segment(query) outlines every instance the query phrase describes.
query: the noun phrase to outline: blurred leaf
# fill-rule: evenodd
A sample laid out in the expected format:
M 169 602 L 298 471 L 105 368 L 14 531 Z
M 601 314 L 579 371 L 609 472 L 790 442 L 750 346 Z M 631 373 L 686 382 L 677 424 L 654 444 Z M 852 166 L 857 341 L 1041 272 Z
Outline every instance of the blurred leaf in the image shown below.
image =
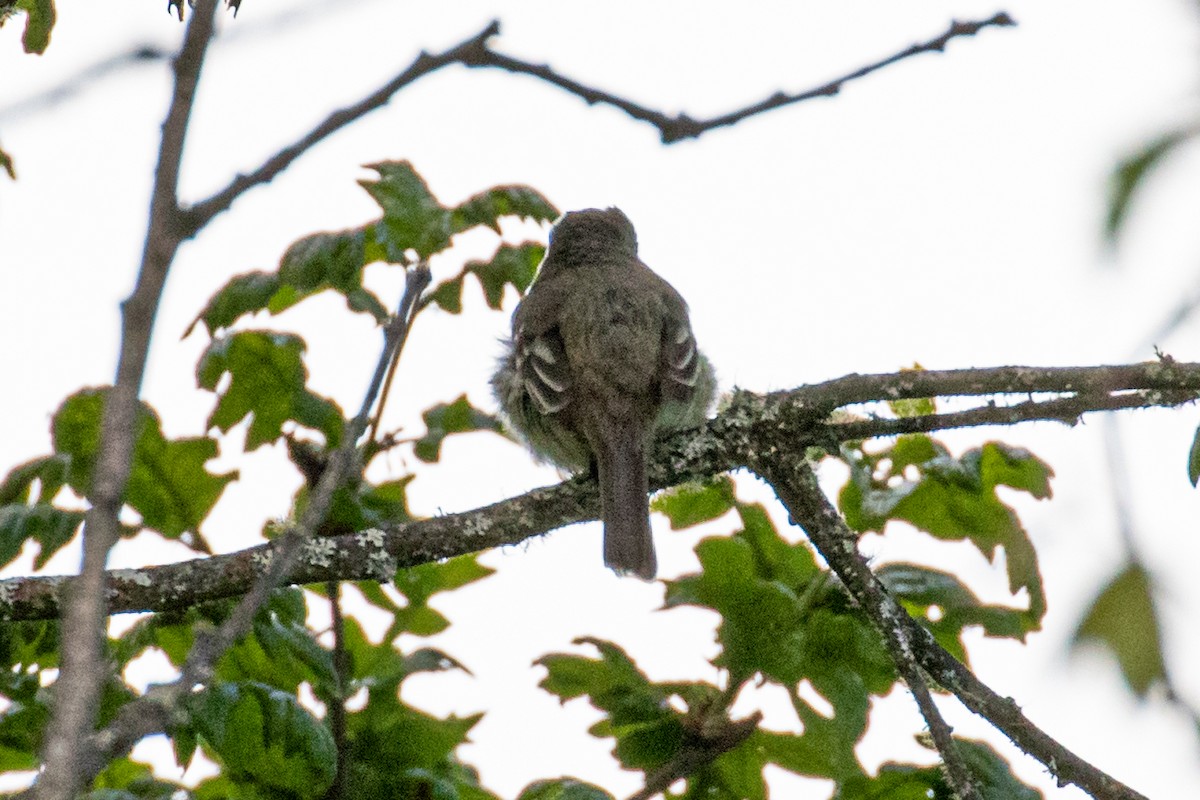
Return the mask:
M 289 420 L 324 434 L 327 446 L 336 447 L 342 435 L 345 418 L 336 403 L 309 391 L 306 386 L 307 372 L 302 359 L 305 347 L 303 340 L 296 335 L 264 331 L 244 331 L 213 339 L 197 365 L 197 383 L 201 388 L 220 393 L 217 404 L 207 423 L 225 433 L 247 416 L 251 417 L 246 436 L 246 449 L 250 451 L 281 438 L 283 424 Z M 222 392 L 218 388 L 222 377 L 228 373 L 231 379 Z
M 0 169 L 4 170 L 11 180 L 16 180 L 15 164 L 12 158 L 7 152 L 0 148 Z
M 151 766 L 133 760 L 127 756 L 110 761 L 94 780 L 92 791 L 81 796 L 87 800 L 114 800 L 118 798 L 144 798 L 148 800 L 162 800 L 179 795 L 186 791 L 183 785 L 156 777 Z
M 464 394 L 449 404 L 439 404 L 423 412 L 422 416 L 427 428 L 427 433 L 414 444 L 414 451 L 418 458 L 427 462 L 439 461 L 442 442 L 448 434 L 485 430 L 500 431 L 502 427 L 496 417 L 473 407 Z
M 512 185 L 494 187 L 474 196 L 453 209 L 450 216 L 452 232 L 457 233 L 483 224 L 500 234 L 499 220 L 503 217 L 510 216 L 542 222 L 551 222 L 559 216 L 559 211 L 540 193 L 527 186 Z
M 1115 655 L 1130 689 L 1139 697 L 1144 697 L 1154 683 L 1166 680 L 1159 620 L 1154 607 L 1151 578 L 1139 564 L 1129 563 L 1097 596 L 1075 632 L 1073 643 L 1076 647 L 1088 640 L 1096 641 Z
M 570 778 L 563 778 L 539 781 L 529 784 L 520 794 L 516 800 L 614 800 L 612 795 L 597 786 Z
M 662 513 L 668 517 L 672 530 L 678 530 L 719 518 L 735 506 L 735 500 L 732 481 L 728 475 L 721 475 L 709 482 L 684 484 L 660 493 L 651 502 L 652 510 Z
M 252 784 L 267 792 L 283 792 L 295 797 L 311 798 L 320 797 L 333 780 L 336 761 L 335 746 L 330 732 L 289 694 L 255 683 L 225 683 L 209 686 L 200 693 L 189 696 L 187 704 L 191 722 L 211 747 L 235 782 Z
M 1168 155 L 1200 132 L 1195 128 L 1184 128 L 1166 132 L 1152 140 L 1140 150 L 1119 163 L 1110 177 L 1107 210 L 1104 228 L 1105 237 L 1111 244 L 1116 242 L 1122 231 L 1134 194 L 1144 183 L 1147 176 Z
M 42 54 L 46 49 L 50 39 L 50 35 L 56 20 L 56 13 L 53 0 L 16 0 L 16 8 L 25 11 L 27 16 L 25 29 L 22 38 L 22 43 L 26 53 L 35 54 Z
M 1191 484 L 1195 487 L 1200 479 L 1200 427 L 1198 427 L 1193 439 L 1189 455 L 1188 466 L 1188 474 Z
M 131 470 L 125 492 L 125 502 L 141 515 L 143 525 L 174 539 L 186 531 L 196 531 L 216 503 L 227 484 L 237 478 L 237 473 L 212 474 L 203 465 L 218 455 L 217 442 L 206 437 L 166 440 L 158 415 L 146 404 L 141 402 L 138 414 L 138 431 Z M 66 481 L 80 496 L 90 493 L 94 464 L 98 451 L 103 408 L 109 389 L 83 389 L 66 399 L 52 418 L 52 436 L 56 453 L 67 458 Z
M 922 766 L 890 762 L 881 765 L 876 777 L 861 776 L 839 784 L 831 800 L 858 800 L 862 798 L 885 798 L 889 800 L 951 800 L 954 796 L 946 784 L 940 765 Z M 981 800 L 1042 800 L 1043 794 L 1024 784 L 1012 774 L 1010 765 L 985 742 L 954 738 L 960 756 L 970 772 L 975 789 Z
M 1026 589 L 1029 596 L 1029 610 L 1023 614 L 1026 632 L 1038 629 L 1045 610 L 1045 598 L 1035 549 L 1015 513 L 995 492 L 998 485 L 1023 490 L 1040 499 L 1050 497 L 1051 468 L 1026 450 L 994 442 L 967 451 L 958 459 L 953 458 L 942 444 L 922 435 L 900 437 L 894 446 L 875 453 L 844 447 L 842 454 L 851 466 L 851 478 L 839 494 L 839 504 L 849 525 L 857 531 L 882 531 L 889 520 L 904 520 L 941 540 L 969 540 L 992 562 L 999 547 L 1004 548 L 1011 593 Z
M 465 271 L 476 276 L 483 290 L 486 302 L 491 309 L 501 309 L 505 287 L 511 284 L 521 293 L 528 289 L 544 256 L 545 248 L 539 243 L 527 242 L 517 246 L 506 244 L 500 245 L 489 262 L 473 261 L 466 265 Z

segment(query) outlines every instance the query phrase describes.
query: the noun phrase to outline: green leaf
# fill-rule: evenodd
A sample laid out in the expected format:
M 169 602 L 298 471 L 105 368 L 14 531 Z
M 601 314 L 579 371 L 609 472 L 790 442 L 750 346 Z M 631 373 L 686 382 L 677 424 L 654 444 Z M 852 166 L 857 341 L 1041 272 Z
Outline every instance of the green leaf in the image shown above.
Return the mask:
M 52 30 L 56 20 L 56 13 L 53 0 L 16 0 L 16 7 L 26 12 L 26 25 L 22 38 L 22 43 L 26 53 L 35 54 L 42 54 L 47 48 Z
M 613 796 L 600 787 L 571 778 L 564 778 L 550 780 L 542 780 L 530 784 L 518 795 L 518 800 L 613 800 Z
M 889 407 L 897 417 L 906 418 L 932 415 L 936 413 L 936 398 L 901 398 L 888 401 Z M 916 364 L 911 368 L 901 369 L 901 373 L 907 373 L 925 371 L 921 364 Z
M 481 225 L 485 225 L 500 234 L 499 220 L 503 217 L 510 216 L 542 222 L 551 222 L 559 216 L 559 211 L 540 193 L 527 186 L 512 185 L 494 187 L 472 197 L 451 211 L 451 227 L 454 234 Z
M 382 246 L 389 262 L 408 263 L 407 251 L 414 250 L 419 258 L 426 258 L 448 247 L 452 233 L 450 211 L 441 206 L 424 181 L 408 161 L 394 162 L 390 161 L 365 165 L 379 173 L 380 179 L 376 181 L 360 180 L 359 182 L 383 209 L 383 219 L 375 228 L 376 243 Z
M 465 272 L 475 275 L 479 281 L 489 308 L 499 310 L 502 305 L 505 287 L 512 284 L 519 293 L 524 293 L 531 284 L 544 257 L 545 249 L 540 243 L 527 242 L 516 246 L 505 244 L 500 245 L 489 261 L 472 261 L 466 265 Z
M 709 482 L 701 483 L 684 484 L 658 494 L 651 502 L 652 510 L 662 513 L 668 517 L 672 530 L 678 530 L 719 518 L 735 506 L 735 500 L 732 481 L 728 476 L 722 475 Z
M 206 437 L 166 440 L 158 416 L 148 404 L 140 403 L 137 420 L 138 430 L 131 469 L 125 493 L 125 502 L 141 515 L 143 525 L 174 539 L 186 531 L 197 531 L 228 483 L 236 479 L 238 473 L 212 474 L 203 466 L 218 454 L 216 442 Z M 109 389 L 83 389 L 64 401 L 52 419 L 52 437 L 56 453 L 67 458 L 65 481 L 80 495 L 88 495 L 98 450 L 103 409 Z M 61 518 L 57 521 L 65 526 L 70 520 Z
M 430 598 L 436 593 L 455 590 L 493 574 L 494 570 L 479 563 L 475 555 L 468 554 L 437 563 L 428 563 L 398 570 L 394 582 L 395 588 L 403 594 L 408 602 L 406 607 L 397 611 L 387 637 L 391 639 L 403 632 L 419 635 L 431 635 L 445 629 L 449 624 L 445 617 L 428 605 Z
M 303 364 L 304 342 L 300 337 L 290 334 L 265 331 L 243 331 L 212 340 L 197 365 L 197 383 L 202 388 L 219 393 L 218 402 L 207 424 L 225 433 L 248 416 L 250 424 L 246 434 L 246 449 L 251 450 L 280 439 L 284 422 L 291 421 L 323 433 L 328 446 L 335 447 L 340 441 L 345 421 L 338 404 L 309 391 L 306 386 L 307 370 Z M 224 374 L 230 375 L 229 384 L 220 392 L 218 387 Z
M 428 295 L 429 300 L 443 310 L 453 314 L 459 314 L 462 310 L 462 294 L 465 275 L 460 275 L 454 278 L 441 282 Z
M 979 624 L 987 636 L 1023 639 L 1027 630 L 1023 613 L 1006 607 L 984 604 L 952 574 L 913 564 L 893 563 L 882 566 L 875 571 L 889 592 L 899 600 L 909 613 L 931 631 L 938 642 L 961 662 L 968 663 L 968 658 L 962 634 L 966 627 Z
M 1073 643 L 1076 647 L 1089 640 L 1097 642 L 1116 656 L 1123 675 L 1131 690 L 1140 697 L 1144 697 L 1154 683 L 1166 680 L 1159 619 L 1154 607 L 1151 577 L 1139 564 L 1129 563 L 1097 596 L 1075 632 Z
M 225 683 L 211 686 L 188 698 L 187 707 L 193 725 L 210 746 L 234 781 L 254 785 L 268 792 L 285 792 L 295 797 L 312 798 L 321 796 L 333 780 L 336 763 L 336 750 L 332 736 L 324 725 L 298 704 L 294 696 L 257 683 Z
M 1188 475 L 1191 483 L 1195 488 L 1200 480 L 1200 427 L 1198 427 L 1193 439 L 1189 455 L 1188 466 Z
M 278 276 L 282 286 L 291 291 L 280 291 L 270 298 L 269 307 L 273 314 L 277 314 L 305 298 L 329 288 L 344 295 L 351 310 L 370 314 L 380 325 L 387 321 L 389 313 L 380 300 L 362 285 L 364 265 L 369 261 L 366 254 L 368 230 L 361 228 L 337 232 L 316 233 L 302 238 L 291 244 L 280 261 Z
M 472 406 L 464 394 L 449 404 L 439 404 L 423 412 L 422 416 L 427 428 L 427 433 L 414 444 L 414 451 L 418 458 L 427 462 L 439 461 L 442 442 L 449 434 L 486 430 L 500 432 L 501 426 L 496 417 Z
M 203 322 L 210 336 L 214 336 L 219 330 L 229 327 L 242 316 L 267 309 L 271 300 L 279 290 L 281 285 L 280 276 L 276 273 L 255 271 L 233 277 L 216 293 L 209 300 L 205 307 L 185 331 L 184 336 L 189 335 L 197 323 Z
M 1192 128 L 1184 128 L 1166 132 L 1153 139 L 1140 150 L 1124 159 L 1117 165 L 1109 179 L 1107 214 L 1104 225 L 1104 234 L 1110 244 L 1115 244 L 1121 234 L 1134 195 L 1154 168 L 1181 145 L 1197 135 L 1200 129 Z
M 39 543 L 39 552 L 34 565 L 36 569 L 42 569 L 53 555 L 73 538 L 84 518 L 84 512 L 63 510 L 48 504 L 40 503 L 32 505 L 12 505 L 0 506 L 0 566 L 7 565 L 19 555 L 26 540 L 31 539 Z
M 615 755 L 625 768 L 649 770 L 670 760 L 684 743 L 684 732 L 681 715 L 668 706 L 669 688 L 651 683 L 622 649 L 613 643 L 591 638 L 575 639 L 575 644 L 590 644 L 600 651 L 601 659 L 565 654 L 549 654 L 534 662 L 547 669 L 547 676 L 538 685 L 563 700 L 587 695 L 594 706 L 607 715 L 589 731 L 596 737 L 614 737 L 617 741 Z
M 923 435 L 899 438 L 895 446 L 873 454 L 860 449 L 843 448 L 842 455 L 851 466 L 851 477 L 838 498 L 848 524 L 858 531 L 882 531 L 888 520 L 903 520 L 942 540 L 970 540 L 988 559 L 994 561 L 998 548 L 1004 547 L 1011 593 L 1025 589 L 1029 596 L 1029 610 L 1023 614 L 1027 631 L 1037 630 L 1045 610 L 1045 599 L 1036 552 L 1014 511 L 999 498 L 995 488 L 1001 485 L 1023 490 L 1040 499 L 1050 497 L 1050 467 L 1025 450 L 994 442 L 969 450 L 956 460 L 942 445 Z M 909 477 L 913 467 L 917 477 Z
M 15 164 L 12 158 L 7 152 L 0 148 L 0 166 L 7 174 L 11 180 L 16 180 Z
M 13 468 L 0 485 L 0 505 L 34 503 L 52 503 L 58 493 L 66 482 L 66 475 L 70 462 L 69 458 L 59 455 L 51 455 L 37 458 Z M 35 485 L 39 488 L 36 495 L 32 491 Z

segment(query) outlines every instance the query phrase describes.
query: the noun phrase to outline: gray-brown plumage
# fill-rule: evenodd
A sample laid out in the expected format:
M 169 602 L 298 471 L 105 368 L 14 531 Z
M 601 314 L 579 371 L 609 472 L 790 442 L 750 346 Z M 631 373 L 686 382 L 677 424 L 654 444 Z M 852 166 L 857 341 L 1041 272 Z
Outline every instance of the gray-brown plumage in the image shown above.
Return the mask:
M 565 214 L 551 232 L 549 249 L 531 289 L 513 315 L 513 342 L 492 382 L 498 399 L 515 429 L 524 436 L 537 456 L 572 470 L 595 469 L 600 488 L 606 565 L 651 580 L 657 569 L 649 522 L 646 451 L 656 432 L 700 425 L 714 393 L 713 371 L 694 343 L 685 302 L 669 284 L 638 260 L 636 235 L 630 221 L 618 208 L 584 210 Z

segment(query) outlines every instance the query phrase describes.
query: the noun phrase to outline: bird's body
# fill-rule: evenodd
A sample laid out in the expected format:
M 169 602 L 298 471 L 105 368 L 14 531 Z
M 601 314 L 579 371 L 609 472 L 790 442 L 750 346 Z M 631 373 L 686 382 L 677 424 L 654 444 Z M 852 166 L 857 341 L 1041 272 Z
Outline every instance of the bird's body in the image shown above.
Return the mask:
M 656 432 L 701 424 L 715 388 L 711 368 L 694 345 L 685 302 L 671 286 L 638 259 L 634 228 L 619 209 L 588 210 L 566 214 L 552 231 L 550 248 L 532 287 L 513 315 L 513 343 L 492 384 L 511 423 L 540 457 L 577 472 L 594 467 L 599 481 L 605 533 L 605 562 L 614 569 L 652 579 L 657 568 L 648 515 L 646 451 Z

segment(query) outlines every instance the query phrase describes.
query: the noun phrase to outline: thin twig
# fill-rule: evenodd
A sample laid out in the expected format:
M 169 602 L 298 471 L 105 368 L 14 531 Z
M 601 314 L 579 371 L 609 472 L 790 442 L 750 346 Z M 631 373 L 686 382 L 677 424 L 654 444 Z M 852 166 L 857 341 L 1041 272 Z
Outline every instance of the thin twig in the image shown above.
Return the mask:
M 115 383 L 106 397 L 93 485 L 88 496 L 91 506 L 85 517 L 81 574 L 70 583 L 70 599 L 63 619 L 61 672 L 56 683 L 54 708 L 43 748 L 43 771 L 35 791 L 40 800 L 67 800 L 76 796 L 84 779 L 77 756 L 83 742 L 95 723 L 100 688 L 109 676 L 100 654 L 106 614 L 104 562 L 120 534 L 119 514 L 130 471 L 139 410 L 138 397 L 145 369 L 151 334 L 169 268 L 181 240 L 177 228 L 177 190 L 186 132 L 207 47 L 211 39 L 217 0 L 200 0 L 188 25 L 180 51 L 174 62 L 174 93 L 163 125 L 144 249 L 135 289 L 123 305 L 121 343 Z
M 1099 800 L 1147 800 L 1144 796 L 1101 771 L 1044 733 L 1023 715 L 1012 700 L 1000 697 L 939 645 L 928 631 L 915 622 L 893 599 L 857 550 L 857 538 L 822 492 L 812 471 L 804 461 L 802 452 L 774 453 L 758 460 L 752 469 L 771 484 L 784 506 L 875 625 L 889 642 L 900 636 L 906 640 L 917 663 L 942 687 L 954 693 L 966 706 L 1002 731 L 1012 742 L 1046 766 L 1061 785 L 1073 783 Z

